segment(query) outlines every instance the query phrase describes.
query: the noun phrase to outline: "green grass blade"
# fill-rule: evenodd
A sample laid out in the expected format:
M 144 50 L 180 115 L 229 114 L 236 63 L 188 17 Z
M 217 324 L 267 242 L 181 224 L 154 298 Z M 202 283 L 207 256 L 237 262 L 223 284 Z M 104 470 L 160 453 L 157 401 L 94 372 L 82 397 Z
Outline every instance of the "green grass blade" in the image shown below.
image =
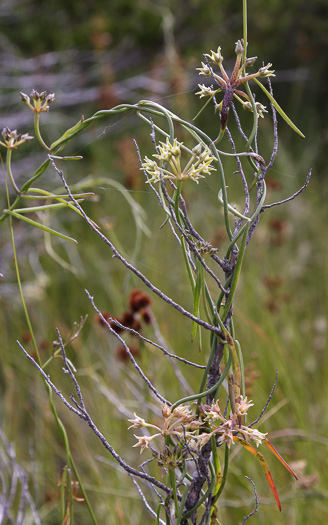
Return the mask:
M 271 103 L 272 103 L 276 110 L 292 129 L 303 138 L 305 138 L 305 136 L 297 127 L 286 114 L 282 109 L 277 102 L 266 88 L 255 78 L 253 79 L 256 83 L 264 92 L 269 99 Z
M 201 264 L 197 258 L 196 265 L 196 270 L 197 274 L 196 278 L 196 282 L 194 290 L 194 297 L 193 314 L 197 317 L 199 317 L 199 312 L 200 296 L 202 284 L 202 273 Z M 195 337 L 197 329 L 198 326 L 196 322 L 193 322 L 192 333 L 191 341 L 192 340 L 193 341 Z
M 9 210 L 8 209 L 3 211 L 5 212 L 3 213 L 11 215 L 17 218 L 26 222 L 31 225 L 56 236 L 65 240 L 67 240 L 76 244 L 78 244 L 76 240 L 57 231 L 43 225 L 35 221 L 17 213 Z

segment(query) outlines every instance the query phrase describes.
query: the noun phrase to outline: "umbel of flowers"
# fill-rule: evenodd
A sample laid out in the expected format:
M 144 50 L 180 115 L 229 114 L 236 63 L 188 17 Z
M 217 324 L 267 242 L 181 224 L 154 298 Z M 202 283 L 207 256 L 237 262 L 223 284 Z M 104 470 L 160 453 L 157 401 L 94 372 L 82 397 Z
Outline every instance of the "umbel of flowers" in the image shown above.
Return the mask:
M 213 98 L 217 93 L 223 92 L 223 98 L 220 104 L 216 104 L 216 110 L 220 111 L 221 126 L 221 130 L 224 131 L 227 125 L 229 110 L 234 97 L 240 102 L 245 110 L 254 111 L 248 95 L 239 89 L 242 84 L 256 78 L 264 78 L 274 76 L 274 70 L 270 70 L 272 64 L 270 63 L 260 68 L 256 73 L 251 74 L 245 73 L 245 68 L 254 64 L 257 57 L 246 58 L 245 62 L 242 65 L 242 58 L 244 51 L 244 44 L 243 40 L 237 40 L 235 51 L 237 56 L 233 70 L 229 78 L 223 66 L 223 57 L 219 46 L 217 52 L 211 51 L 211 54 L 204 54 L 206 63 L 202 62 L 199 70 L 201 75 L 210 78 L 220 87 L 213 89 L 213 86 L 209 87 L 199 83 L 200 92 L 195 93 L 201 97 L 209 97 Z M 266 107 L 259 103 L 254 104 L 258 115 L 263 118 L 263 113 L 266 112 Z M 219 75 L 213 70 L 213 66 L 217 66 L 220 70 L 221 75 Z M 244 102 L 240 97 L 245 98 Z
M 216 168 L 211 164 L 216 160 L 209 148 L 200 144 L 193 148 L 189 161 L 182 168 L 181 159 L 181 152 L 183 144 L 174 138 L 173 145 L 167 137 L 165 144 L 162 141 L 158 147 L 159 153 L 153 155 L 154 158 L 160 160 L 160 165 L 157 161 L 150 159 L 146 156 L 142 165 L 141 169 L 145 171 L 149 177 L 147 183 L 155 183 L 165 179 L 181 182 L 190 179 L 198 183 L 200 178 L 203 178 Z
M 140 447 L 140 454 L 157 438 L 164 438 L 164 443 L 162 451 L 158 452 L 152 449 L 152 453 L 158 460 L 160 466 L 173 469 L 190 454 L 196 453 L 210 440 L 214 437 L 217 448 L 226 442 L 229 449 L 232 444 L 237 443 L 243 446 L 259 460 L 279 508 L 281 510 L 280 500 L 271 474 L 264 456 L 253 447 L 248 441 L 254 442 L 257 448 L 263 443 L 268 447 L 293 476 L 297 479 L 296 475 L 291 468 L 280 455 L 267 438 L 267 434 L 242 424 L 247 414 L 249 408 L 253 406 L 252 401 L 248 401 L 246 397 L 240 396 L 235 406 L 235 411 L 226 418 L 221 412 L 218 400 L 210 405 L 199 407 L 199 414 L 194 414 L 189 406 L 181 405 L 174 408 L 165 404 L 162 410 L 163 421 L 162 426 L 149 423 L 134 413 L 134 419 L 128 420 L 133 424 L 128 428 L 145 429 L 153 434 L 136 436 L 137 442 L 133 447 Z M 174 446 L 172 450 L 168 447 L 167 442 Z

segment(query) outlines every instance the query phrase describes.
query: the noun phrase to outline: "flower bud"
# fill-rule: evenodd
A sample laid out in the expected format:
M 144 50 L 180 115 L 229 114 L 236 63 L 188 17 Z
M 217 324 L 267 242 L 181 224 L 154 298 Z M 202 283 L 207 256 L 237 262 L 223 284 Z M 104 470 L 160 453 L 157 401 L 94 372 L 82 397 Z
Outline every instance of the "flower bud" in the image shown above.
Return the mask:
M 172 411 L 171 407 L 170 407 L 165 403 L 164 407 L 162 409 L 162 414 L 165 419 L 169 417 L 170 416 Z
M 25 134 L 21 134 L 17 133 L 17 130 L 11 130 L 8 128 L 3 128 L 2 133 L 3 139 L 4 137 L 4 142 L 0 142 L 0 144 L 9 150 L 15 149 L 17 147 L 26 142 L 30 141 L 34 138 L 27 133 Z
M 205 77 L 210 77 L 212 76 L 212 72 L 210 67 L 206 64 L 203 62 L 201 62 L 202 67 L 200 68 L 196 68 L 196 70 L 200 71 L 200 75 L 207 76 Z
M 215 52 L 211 50 L 211 55 L 207 54 L 204 55 L 209 58 L 209 60 L 219 66 L 221 65 L 223 61 L 223 57 L 221 54 L 221 47 L 218 47 L 216 54 Z
M 238 40 L 236 43 L 235 52 L 237 56 L 239 56 L 243 54 L 244 50 L 243 44 L 243 40 Z
M 192 151 L 194 155 L 199 156 L 202 152 L 202 145 L 200 142 L 199 144 L 195 146 L 192 150 Z
M 274 70 L 270 70 L 270 68 L 272 65 L 272 63 L 268 63 L 266 66 L 262 67 L 258 70 L 259 77 L 263 77 L 264 78 L 272 76 L 276 76 L 274 74 Z
M 257 57 L 248 57 L 250 58 L 246 58 L 245 63 L 246 66 L 253 66 L 254 64 L 257 59 Z
M 29 103 L 30 102 L 30 98 L 27 96 L 29 95 L 27 95 L 22 92 L 20 92 L 21 99 L 24 103 L 25 102 Z

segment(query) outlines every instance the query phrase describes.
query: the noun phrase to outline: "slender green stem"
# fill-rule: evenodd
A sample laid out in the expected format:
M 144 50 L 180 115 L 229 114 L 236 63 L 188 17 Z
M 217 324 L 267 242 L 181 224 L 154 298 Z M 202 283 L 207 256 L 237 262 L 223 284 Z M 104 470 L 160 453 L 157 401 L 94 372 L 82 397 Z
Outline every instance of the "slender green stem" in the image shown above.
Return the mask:
M 229 449 L 227 443 L 225 446 L 225 461 L 222 479 L 222 481 L 219 489 L 215 496 L 215 502 L 218 500 L 224 488 L 227 478 L 229 462 Z
M 175 514 L 177 517 L 177 515 L 179 511 L 179 503 L 177 495 L 177 491 L 176 480 L 175 470 L 176 469 L 172 468 L 170 469 L 169 470 L 169 475 L 170 483 L 173 493 L 174 502 L 175 506 Z
M 215 315 L 214 307 L 212 298 L 205 279 L 203 279 L 202 286 L 202 290 L 203 304 L 206 315 L 208 322 L 212 322 L 213 319 Z
M 163 508 L 163 504 L 161 503 L 159 503 L 157 507 L 156 514 L 156 516 L 155 525 L 159 525 L 160 523 L 160 517 L 161 509 Z
M 180 227 L 182 227 L 180 215 L 179 200 L 181 193 L 182 184 L 181 181 L 177 181 L 177 186 L 173 196 L 174 210 L 176 217 L 176 219 Z
M 241 382 L 241 392 L 243 397 L 245 397 L 245 391 L 246 393 L 245 386 L 245 382 L 244 365 L 243 356 L 240 343 L 235 339 L 234 341 L 236 349 L 237 349 L 238 360 L 240 368 Z
M 255 136 L 258 125 L 258 116 L 255 101 L 251 90 L 247 81 L 244 83 L 246 91 L 249 97 L 252 108 L 253 118 L 253 124 L 251 133 L 250 133 L 248 141 L 246 145 L 246 150 L 249 151 L 250 149 Z M 253 167 L 257 168 L 252 157 L 248 157 L 249 162 L 250 162 Z
M 229 211 L 235 216 L 242 219 L 246 221 L 250 221 L 250 219 L 239 212 L 233 207 L 229 204 L 227 205 L 228 211 Z M 222 190 L 220 190 L 218 196 L 218 200 L 221 205 L 224 205 L 224 202 L 222 196 Z
M 238 232 L 233 238 L 230 243 L 227 249 L 227 251 L 225 257 L 228 260 L 230 256 L 232 250 L 238 239 L 243 235 L 245 231 L 249 226 L 249 221 L 242 226 Z M 225 285 L 225 289 L 227 285 L 227 283 L 226 282 Z M 223 293 L 222 296 L 223 298 Z
M 28 223 L 29 224 L 54 235 L 65 240 L 67 240 L 76 244 L 78 244 L 76 240 L 70 237 L 60 233 L 35 221 L 17 213 L 15 211 L 11 211 L 7 209 L 3 211 L 5 213 L 15 217 L 16 218 Z
M 188 403 L 195 400 L 200 399 L 207 396 L 214 392 L 219 388 L 226 377 L 229 371 L 232 361 L 231 354 L 229 354 L 229 359 L 226 367 L 219 379 L 211 388 L 206 391 L 183 398 L 177 401 L 171 407 L 173 411 L 177 406 L 178 406 L 184 403 Z
M 76 466 L 72 456 L 70 453 L 70 463 L 76 479 L 79 485 L 80 490 L 86 505 L 88 509 L 89 514 L 91 518 L 92 522 L 93 525 L 97 525 L 97 521 L 90 503 L 89 499 L 85 490 L 83 484 Z
M 59 418 L 53 401 L 51 388 L 44 379 L 44 383 L 47 391 L 50 410 L 54 416 L 56 422 L 64 443 L 66 454 L 66 458 L 67 464 L 71 466 L 78 481 L 80 489 L 86 502 L 87 507 L 92 520 L 93 525 L 97 525 L 97 522 L 91 507 L 72 457 L 70 452 L 69 443 L 65 427 Z M 16 275 L 20 296 L 25 318 L 31 338 L 32 343 L 36 357 L 37 362 L 42 368 L 42 363 L 36 342 L 33 328 L 30 319 L 23 292 L 19 269 L 15 241 L 11 214 L 9 216 L 9 220 L 11 235 L 13 254 Z M 7 199 L 9 204 L 9 196 L 7 182 L 5 179 Z
M 68 201 L 66 200 L 70 198 L 69 195 L 53 193 L 39 188 L 32 187 L 28 189 L 27 193 L 21 196 L 25 199 L 38 200 L 48 200 L 46 199 L 55 200 L 63 200 Z M 91 197 L 95 195 L 93 192 L 84 192 L 80 193 L 73 195 L 75 199 L 82 198 Z M 38 193 L 40 195 L 35 195 L 34 193 Z
M 6 159 L 6 163 L 7 173 L 10 181 L 13 188 L 17 194 L 20 194 L 20 191 L 16 184 L 12 173 L 11 166 L 12 149 L 7 149 Z
M 32 177 L 23 185 L 20 191 L 20 195 L 17 196 L 15 200 L 10 206 L 8 205 L 9 210 L 11 211 L 15 209 L 19 204 L 21 201 L 23 196 L 28 190 L 35 180 L 37 180 L 46 170 L 49 165 L 50 161 L 51 160 L 46 160 L 36 171 Z M 5 221 L 8 217 L 8 214 L 4 213 L 0 216 L 0 224 Z
M 155 102 L 150 102 L 150 106 L 157 108 L 165 117 L 168 123 L 169 128 L 169 132 L 170 142 L 172 145 L 174 141 L 174 128 L 171 113 L 165 108 L 159 104 Z M 149 104 L 149 101 L 143 101 L 139 102 L 138 106 L 143 106 Z
M 243 0 L 243 36 L 244 46 L 243 57 L 242 62 L 245 63 L 246 58 L 247 54 L 247 50 L 248 38 L 247 33 L 248 29 L 247 22 L 247 0 Z
M 177 488 L 181 486 L 187 475 L 187 464 L 185 460 L 183 463 L 182 469 L 180 466 L 180 470 L 181 474 L 177 483 Z
M 27 324 L 28 330 L 31 336 L 32 343 L 36 356 L 39 366 L 43 365 L 42 364 L 35 338 L 34 333 L 28 312 L 23 292 L 18 263 L 14 233 L 12 221 L 12 217 L 10 216 L 9 224 L 10 226 L 11 238 L 13 254 L 16 276 L 20 297 L 21 303 L 23 308 L 25 319 Z M 9 201 L 8 188 L 6 182 L 7 198 Z
M 245 87 L 252 107 L 253 117 L 253 127 L 246 146 L 246 150 L 249 151 L 255 136 L 258 123 L 258 117 L 255 102 L 250 88 L 248 82 L 245 82 Z M 243 0 L 243 36 L 244 44 L 243 59 L 243 63 L 245 63 L 247 52 L 248 39 L 247 32 L 248 34 L 247 19 L 247 0 Z M 249 157 L 250 162 L 255 169 L 257 169 L 253 159 Z M 243 73 L 246 74 L 246 67 Z
M 209 464 L 212 476 L 212 478 L 208 488 L 206 492 L 198 501 L 195 506 L 186 513 L 184 514 L 184 518 L 187 518 L 193 514 L 206 500 L 213 490 L 215 483 L 216 479 L 214 470 L 212 465 L 211 462 Z
M 73 525 L 74 520 L 73 503 L 74 503 L 73 496 L 73 490 L 72 479 L 71 470 L 68 466 L 67 469 L 67 485 L 66 489 L 67 493 L 67 508 L 69 516 L 69 524 L 71 525 L 72 524 Z
M 37 112 L 36 111 L 34 118 L 34 126 L 35 132 L 37 139 L 41 145 L 47 152 L 51 152 L 51 148 L 48 147 L 45 143 L 41 135 L 39 123 L 40 118 L 40 114 Z
M 183 491 L 182 498 L 180 504 L 179 512 L 177 517 L 175 525 L 180 525 L 181 521 L 183 517 L 183 514 L 185 502 L 188 494 L 189 488 L 190 487 L 186 484 Z
M 185 238 L 182 235 L 181 240 L 181 242 L 182 250 L 189 279 L 192 291 L 193 291 L 194 294 L 195 285 L 195 281 L 192 269 L 187 255 L 186 242 Z
M 223 322 L 227 318 L 234 296 L 237 286 L 240 274 L 241 268 L 246 247 L 247 236 L 248 234 L 250 223 L 246 223 L 246 227 L 244 232 L 237 259 L 236 265 L 234 269 L 230 290 L 225 306 L 224 313 L 223 311 L 222 318 Z
M 212 332 L 211 337 L 211 351 L 209 357 L 207 361 L 206 367 L 202 377 L 201 383 L 199 389 L 199 394 L 201 394 L 205 387 L 208 376 L 209 371 L 212 364 L 213 360 L 216 350 L 216 344 L 217 340 L 214 334 Z M 200 400 L 199 403 L 200 405 Z
M 213 491 L 213 497 L 217 493 L 220 487 L 222 480 L 222 476 L 220 463 L 218 455 L 216 442 L 214 434 L 212 437 L 211 435 L 212 452 L 213 460 L 213 464 L 215 472 L 216 480 L 216 486 L 214 490 Z
M 202 266 L 199 260 L 197 258 L 196 260 L 196 282 L 194 290 L 194 295 L 193 314 L 195 317 L 199 317 L 199 311 L 200 297 L 202 285 L 203 278 L 204 278 L 202 270 Z M 191 341 L 192 340 L 193 341 L 195 337 L 197 329 L 198 326 L 196 322 L 193 322 L 192 333 Z M 200 334 L 200 329 L 199 332 Z
M 33 206 L 25 208 L 17 208 L 16 207 L 15 212 L 10 212 L 12 213 L 19 214 L 32 213 L 48 211 L 53 209 L 70 208 L 77 212 L 81 214 L 74 205 L 71 205 L 71 207 L 69 202 L 65 201 L 66 202 L 62 202 L 37 206 Z M 78 204 L 79 203 L 83 202 L 83 199 L 77 199 Z
M 64 521 L 66 512 L 66 504 L 65 489 L 67 482 L 67 471 L 65 467 L 62 471 L 61 481 L 60 490 L 60 500 L 61 516 L 62 522 Z

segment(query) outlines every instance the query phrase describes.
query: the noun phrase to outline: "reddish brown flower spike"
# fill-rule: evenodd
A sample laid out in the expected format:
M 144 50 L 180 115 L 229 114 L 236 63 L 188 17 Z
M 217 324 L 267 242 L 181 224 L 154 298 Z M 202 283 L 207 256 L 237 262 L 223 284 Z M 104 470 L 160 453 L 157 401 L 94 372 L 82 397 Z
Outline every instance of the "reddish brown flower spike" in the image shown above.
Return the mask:
M 150 306 L 151 302 L 151 300 L 149 296 L 141 290 L 136 289 L 131 291 L 129 301 L 129 305 L 132 311 L 135 312 L 139 311 L 144 308 Z
M 124 346 L 120 346 L 117 352 L 117 356 L 120 361 L 125 362 L 129 360 L 129 356 L 127 351 L 125 347 Z M 133 357 L 139 357 L 140 353 L 140 349 L 137 347 L 129 346 L 129 349 Z
M 137 331 L 141 329 L 141 326 L 138 320 L 134 317 L 133 313 L 129 312 L 125 312 L 121 318 L 119 319 L 120 323 L 128 328 L 130 328 Z
M 30 332 L 26 331 L 24 331 L 21 336 L 22 341 L 25 343 L 25 344 L 30 342 L 32 338 L 31 337 Z
M 140 313 L 145 324 L 151 324 L 152 322 L 151 316 L 149 312 L 145 307 L 144 309 L 140 310 Z

